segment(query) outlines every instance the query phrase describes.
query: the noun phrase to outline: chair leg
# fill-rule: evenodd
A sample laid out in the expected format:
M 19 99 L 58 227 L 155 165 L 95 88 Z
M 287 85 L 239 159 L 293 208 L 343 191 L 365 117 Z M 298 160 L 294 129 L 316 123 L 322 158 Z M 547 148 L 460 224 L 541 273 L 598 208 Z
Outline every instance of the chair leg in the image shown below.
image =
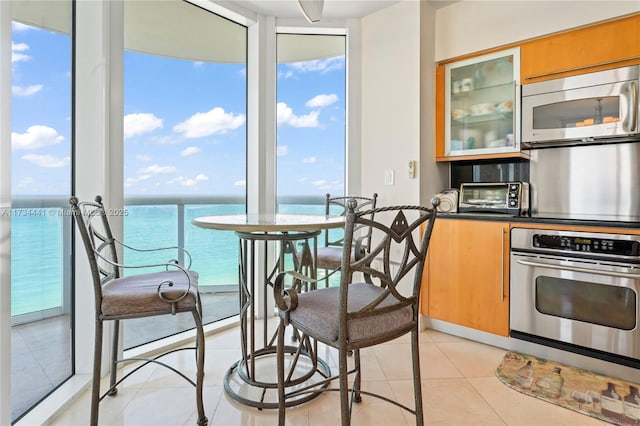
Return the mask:
M 360 349 L 355 349 L 352 351 L 354 356 L 355 374 L 353 389 L 354 389 L 353 400 L 354 402 L 358 403 L 362 402 L 362 398 L 360 393 L 361 387 L 361 378 Z
M 198 416 L 198 420 L 197 424 L 200 426 L 207 426 L 208 420 L 205 414 L 203 399 L 203 389 L 204 369 L 205 349 L 204 332 L 203 330 L 202 319 L 198 310 L 193 310 L 193 315 L 196 326 L 196 362 L 197 366 L 196 377 L 196 401 Z
M 348 378 L 347 373 L 348 369 L 347 362 L 347 351 L 340 349 L 339 352 L 339 373 L 340 395 L 341 417 L 341 426 L 350 426 L 350 402 L 349 397 L 350 395 Z
M 117 363 L 118 357 L 119 339 L 120 323 L 119 319 L 114 321 L 113 336 L 111 354 L 110 379 L 110 389 L 108 393 L 109 396 L 114 396 L 118 393 L 118 389 L 114 387 L 117 380 Z
M 279 321 L 277 336 L 277 345 L 276 349 L 277 357 L 277 377 L 278 399 L 278 426 L 285 426 L 285 407 L 286 409 L 284 378 L 285 374 L 284 367 L 284 355 L 285 325 L 283 320 Z
M 100 377 L 102 348 L 103 330 L 103 325 L 101 319 L 96 319 L 95 323 L 94 342 L 94 352 L 93 369 L 92 386 L 91 407 L 90 422 L 91 426 L 97 426 L 98 422 L 100 390 Z
M 414 390 L 415 405 L 416 425 L 419 426 L 424 426 L 423 408 L 421 386 L 421 379 L 419 355 L 418 331 L 416 326 L 412 331 L 411 336 L 412 343 L 411 344 L 413 368 Z

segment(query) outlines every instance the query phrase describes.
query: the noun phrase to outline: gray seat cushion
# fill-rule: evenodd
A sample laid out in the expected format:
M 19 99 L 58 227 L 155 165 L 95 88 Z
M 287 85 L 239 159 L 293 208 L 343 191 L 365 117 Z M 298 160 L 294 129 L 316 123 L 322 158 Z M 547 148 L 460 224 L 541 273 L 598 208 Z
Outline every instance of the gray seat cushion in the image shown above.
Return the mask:
M 158 285 L 164 281 L 173 281 L 173 287 L 163 286 L 163 296 L 170 299 L 177 298 L 185 292 L 188 286 L 188 278 L 182 271 L 174 270 L 126 276 L 109 282 L 103 286 L 102 314 L 106 316 L 132 316 L 167 313 L 171 311 L 171 304 L 164 301 L 158 296 Z M 176 311 L 182 311 L 193 309 L 196 305 L 198 294 L 198 274 L 194 271 L 188 271 L 191 283 L 188 295 L 176 304 Z
M 304 332 L 309 332 L 325 342 L 336 342 L 338 338 L 339 319 L 338 312 L 340 301 L 340 287 L 331 287 L 302 293 L 298 296 L 298 308 L 289 313 L 289 322 Z M 377 338 L 386 334 L 391 334 L 412 324 L 413 314 L 411 306 L 407 306 L 401 309 L 384 314 L 350 320 L 348 324 L 348 340 L 353 343 L 372 338 Z M 365 283 L 351 283 L 349 287 L 349 295 L 348 312 L 354 312 L 365 306 L 380 295 L 384 290 L 379 287 Z M 387 306 L 398 302 L 395 298 L 388 296 L 380 306 Z M 286 314 L 280 312 L 281 317 Z
M 330 246 L 328 247 L 319 247 L 317 250 L 317 267 L 327 269 L 336 269 L 340 267 L 342 262 L 343 247 L 334 247 Z
M 337 269 L 341 267 L 342 262 L 342 258 L 343 248 L 335 246 L 330 246 L 328 247 L 319 247 L 317 250 L 317 267 L 324 269 Z M 352 250 L 350 262 L 352 263 L 356 261 L 354 254 L 356 250 Z

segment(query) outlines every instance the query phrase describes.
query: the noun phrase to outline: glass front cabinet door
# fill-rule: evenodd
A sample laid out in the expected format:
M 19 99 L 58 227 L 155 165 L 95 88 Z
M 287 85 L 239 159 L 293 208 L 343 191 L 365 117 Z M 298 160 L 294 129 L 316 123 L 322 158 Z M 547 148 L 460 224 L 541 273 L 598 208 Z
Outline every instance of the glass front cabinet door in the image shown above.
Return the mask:
M 460 156 L 520 152 L 520 134 L 519 109 L 520 105 L 519 64 L 519 48 L 514 48 L 445 65 L 445 156 Z

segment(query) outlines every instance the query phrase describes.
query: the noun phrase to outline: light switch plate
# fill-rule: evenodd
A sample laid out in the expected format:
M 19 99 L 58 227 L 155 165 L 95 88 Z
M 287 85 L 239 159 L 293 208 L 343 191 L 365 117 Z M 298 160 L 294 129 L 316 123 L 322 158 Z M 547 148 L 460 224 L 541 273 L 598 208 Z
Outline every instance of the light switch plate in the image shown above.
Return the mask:
M 394 171 L 392 170 L 385 170 L 384 173 L 384 185 L 394 185 Z

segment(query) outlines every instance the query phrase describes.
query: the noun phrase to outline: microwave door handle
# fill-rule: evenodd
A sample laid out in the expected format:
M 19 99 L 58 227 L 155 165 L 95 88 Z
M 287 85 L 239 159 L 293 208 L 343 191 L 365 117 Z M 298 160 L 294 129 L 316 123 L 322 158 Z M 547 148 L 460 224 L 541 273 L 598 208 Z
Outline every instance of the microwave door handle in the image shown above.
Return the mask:
M 610 271 L 605 271 L 594 269 L 577 267 L 565 265 L 560 265 L 543 262 L 537 262 L 526 260 L 521 259 L 517 259 L 516 262 L 520 264 L 528 266 L 539 267 L 562 270 L 567 270 L 569 271 L 586 273 L 623 278 L 632 279 L 636 280 L 640 279 L 640 275 L 636 274 L 620 272 Z
M 632 81 L 623 85 L 621 92 L 622 104 L 627 106 L 621 112 L 621 124 L 624 132 L 632 133 L 637 131 L 638 117 L 638 82 Z

